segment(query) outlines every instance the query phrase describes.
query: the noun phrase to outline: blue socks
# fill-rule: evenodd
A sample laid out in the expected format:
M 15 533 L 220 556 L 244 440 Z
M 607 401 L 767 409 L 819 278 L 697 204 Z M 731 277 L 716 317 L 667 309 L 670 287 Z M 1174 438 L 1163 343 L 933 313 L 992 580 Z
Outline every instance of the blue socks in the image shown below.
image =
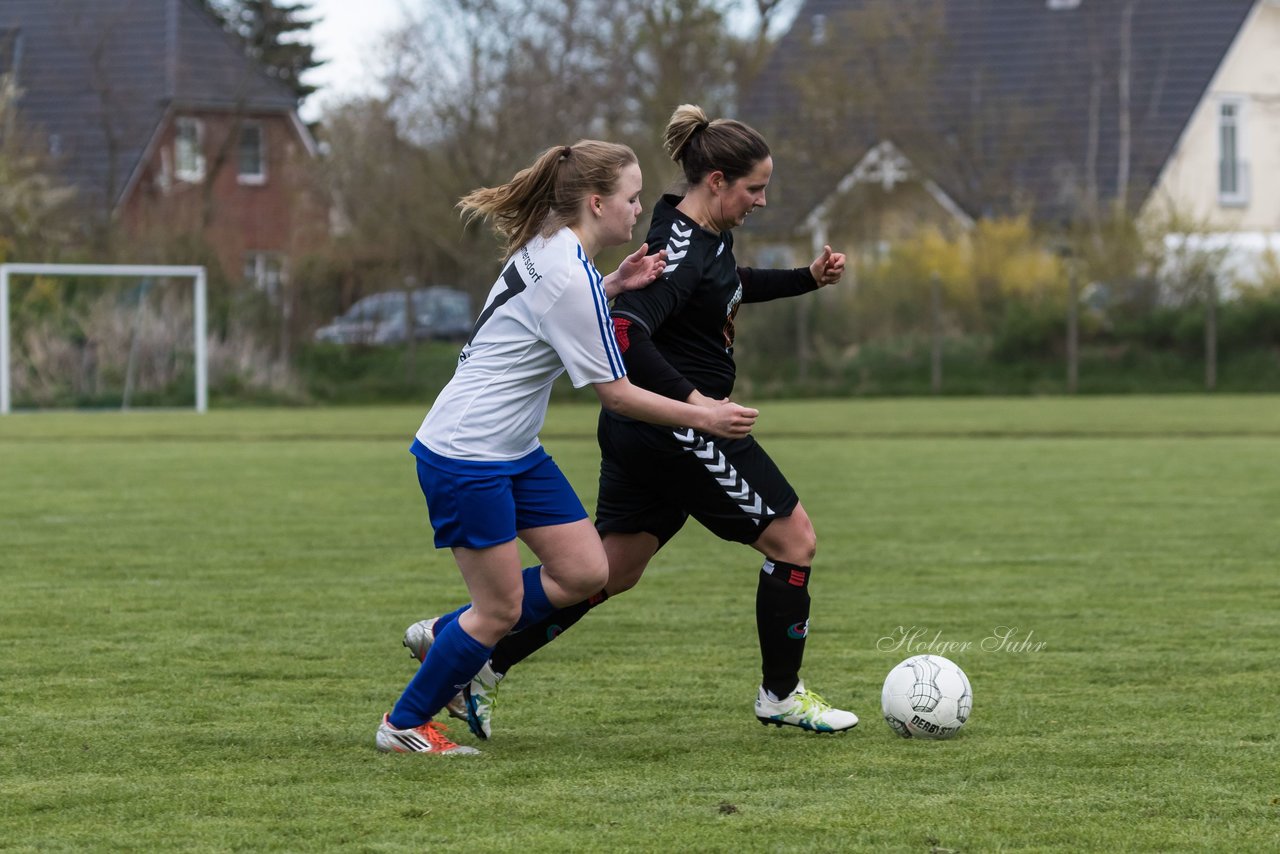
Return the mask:
M 557 610 L 546 597 L 541 578 L 541 564 L 523 569 L 522 573 L 524 592 L 521 617 L 511 631 L 518 632 L 541 621 Z M 467 604 L 438 618 L 433 630 L 437 638 L 442 630 L 472 606 Z
M 457 618 L 471 606 L 467 604 L 438 618 L 433 628 L 434 641 L 423 663 L 398 700 L 388 719 L 391 726 L 401 729 L 416 727 L 431 719 L 475 676 L 489 659 L 492 650 L 471 637 L 457 622 Z M 542 566 L 538 565 L 522 570 L 524 593 L 521 617 L 512 631 L 517 631 L 542 621 L 556 610 L 546 596 L 541 579 Z
M 419 726 L 428 721 L 446 705 L 480 670 L 488 660 L 492 648 L 485 647 L 465 632 L 455 619 L 442 630 L 435 633 L 435 639 L 423 663 L 402 694 L 389 716 L 389 724 L 398 729 L 407 729 Z
M 545 593 L 541 577 L 541 564 L 522 570 L 524 592 L 521 617 L 511 631 L 517 632 L 544 619 L 556 610 L 547 597 Z
M 433 627 L 433 633 L 437 638 L 445 627 L 456 620 L 463 613 L 471 607 L 470 602 L 451 612 L 444 614 L 437 619 Z

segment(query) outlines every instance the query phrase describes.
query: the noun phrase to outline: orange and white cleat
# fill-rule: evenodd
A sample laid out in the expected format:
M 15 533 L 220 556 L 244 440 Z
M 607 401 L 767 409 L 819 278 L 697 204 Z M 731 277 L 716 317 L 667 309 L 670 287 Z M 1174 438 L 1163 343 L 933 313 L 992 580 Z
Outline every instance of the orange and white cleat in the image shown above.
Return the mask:
M 375 742 L 378 749 L 385 752 L 414 753 L 432 753 L 448 755 L 480 754 L 476 748 L 457 744 L 444 735 L 445 725 L 434 721 L 429 721 L 417 727 L 406 729 L 398 729 L 389 724 L 388 715 L 385 714 L 378 728 Z

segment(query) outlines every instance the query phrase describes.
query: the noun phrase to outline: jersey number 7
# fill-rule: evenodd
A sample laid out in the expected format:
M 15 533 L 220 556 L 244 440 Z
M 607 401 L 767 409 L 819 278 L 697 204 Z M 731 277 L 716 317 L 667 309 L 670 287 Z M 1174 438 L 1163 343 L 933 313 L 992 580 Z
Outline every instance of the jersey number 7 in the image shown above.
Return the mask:
M 495 311 L 511 299 L 521 293 L 527 286 L 517 270 L 514 263 L 510 263 L 503 275 L 501 280 L 508 286 L 495 297 L 491 303 L 487 305 L 477 320 L 467 343 L 469 345 L 474 339 L 483 324 L 492 316 Z

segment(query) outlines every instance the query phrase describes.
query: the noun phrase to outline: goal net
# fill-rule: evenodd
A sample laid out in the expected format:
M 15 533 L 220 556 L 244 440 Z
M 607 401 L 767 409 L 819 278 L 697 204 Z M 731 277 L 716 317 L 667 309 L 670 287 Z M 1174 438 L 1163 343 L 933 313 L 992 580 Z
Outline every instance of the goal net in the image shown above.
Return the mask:
M 205 268 L 196 266 L 0 263 L 0 415 L 11 413 L 15 400 L 23 407 L 46 408 L 117 405 L 124 410 L 135 404 L 186 405 L 190 401 L 198 413 L 208 410 L 207 286 Z

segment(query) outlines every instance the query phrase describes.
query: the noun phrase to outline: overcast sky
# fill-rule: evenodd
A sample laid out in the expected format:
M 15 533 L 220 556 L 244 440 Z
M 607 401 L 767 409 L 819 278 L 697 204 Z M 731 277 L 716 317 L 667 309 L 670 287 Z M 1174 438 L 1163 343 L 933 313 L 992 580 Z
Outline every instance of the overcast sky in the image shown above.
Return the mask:
M 328 60 L 325 65 L 312 71 L 306 81 L 323 89 L 303 104 L 302 117 L 309 121 L 318 117 L 322 104 L 332 97 L 371 92 L 376 83 L 374 75 L 382 63 L 369 60 L 379 49 L 379 38 L 408 19 L 408 9 L 421 9 L 428 0 L 308 0 L 313 17 L 319 19 L 309 34 L 318 58 Z M 798 0 L 793 0 L 784 6 L 777 23 L 784 25 L 798 4 Z M 737 20 L 744 30 L 753 18 L 740 10 L 730 17 L 731 24 Z M 743 9 L 751 4 L 737 4 Z
M 332 96 L 368 92 L 375 86 L 372 71 L 378 66 L 368 61 L 368 54 L 376 50 L 379 37 L 405 20 L 406 5 L 414 0 L 310 0 L 311 15 L 319 20 L 309 33 L 318 58 L 327 60 L 326 64 L 315 70 L 306 78 L 310 84 L 322 87 L 322 91 L 308 100 L 303 112 L 308 119 L 313 118 L 321 102 Z

